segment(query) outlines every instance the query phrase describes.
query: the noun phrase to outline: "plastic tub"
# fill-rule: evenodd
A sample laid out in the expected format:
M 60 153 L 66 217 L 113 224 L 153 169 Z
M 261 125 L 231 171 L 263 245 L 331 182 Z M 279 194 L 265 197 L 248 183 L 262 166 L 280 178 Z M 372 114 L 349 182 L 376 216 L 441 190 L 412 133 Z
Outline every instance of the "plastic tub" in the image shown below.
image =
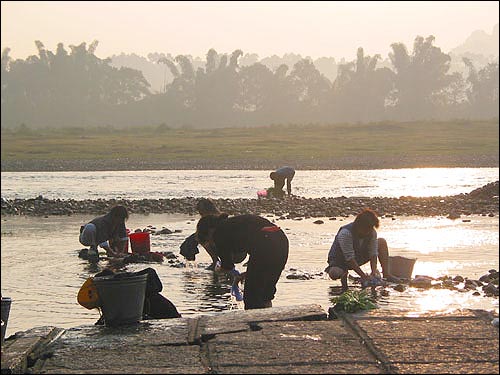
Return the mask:
M 148 232 L 137 232 L 135 233 L 131 233 L 129 236 L 130 244 L 132 252 L 132 253 L 141 254 L 146 254 L 150 252 L 150 233 Z
M 1 328 L 1 343 L 3 344 L 5 336 L 11 305 L 12 301 L 11 298 L 7 297 L 2 297 L 1 300 L 1 319 L 2 323 Z
M 414 265 L 417 259 L 413 258 L 408 258 L 400 256 L 389 256 L 389 265 L 390 273 L 394 276 L 400 278 L 411 279 L 412 274 Z
M 148 274 L 136 275 L 116 274 L 111 276 L 94 277 L 93 281 L 97 289 L 101 307 L 106 326 L 115 326 L 136 323 L 142 319 L 147 281 Z
M 257 192 L 257 197 L 260 198 L 266 198 L 268 193 L 267 190 L 260 190 L 258 191 Z

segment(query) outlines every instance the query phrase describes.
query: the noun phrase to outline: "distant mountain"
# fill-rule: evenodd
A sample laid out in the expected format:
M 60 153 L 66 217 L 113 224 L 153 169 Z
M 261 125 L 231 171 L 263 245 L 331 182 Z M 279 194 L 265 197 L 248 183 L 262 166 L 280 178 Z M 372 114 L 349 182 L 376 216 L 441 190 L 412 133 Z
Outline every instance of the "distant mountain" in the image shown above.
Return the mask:
M 492 34 L 489 34 L 482 30 L 477 30 L 471 33 L 471 35 L 466 39 L 464 43 L 455 48 L 449 52 L 456 55 L 462 55 L 468 53 L 473 54 L 482 55 L 486 57 L 498 57 L 499 53 L 499 24 L 496 24 L 493 28 Z

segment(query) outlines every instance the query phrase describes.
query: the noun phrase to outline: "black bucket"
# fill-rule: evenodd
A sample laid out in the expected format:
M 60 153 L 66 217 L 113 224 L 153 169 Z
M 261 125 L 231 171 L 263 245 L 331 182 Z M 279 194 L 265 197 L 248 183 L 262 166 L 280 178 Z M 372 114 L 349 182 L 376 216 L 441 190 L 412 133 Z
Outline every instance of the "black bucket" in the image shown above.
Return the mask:
M 137 275 L 133 274 L 126 275 L 122 274 L 116 274 L 111 276 L 94 277 L 93 281 L 97 289 L 101 307 L 106 326 L 115 326 L 136 323 L 142 319 L 146 288 L 148 274 Z

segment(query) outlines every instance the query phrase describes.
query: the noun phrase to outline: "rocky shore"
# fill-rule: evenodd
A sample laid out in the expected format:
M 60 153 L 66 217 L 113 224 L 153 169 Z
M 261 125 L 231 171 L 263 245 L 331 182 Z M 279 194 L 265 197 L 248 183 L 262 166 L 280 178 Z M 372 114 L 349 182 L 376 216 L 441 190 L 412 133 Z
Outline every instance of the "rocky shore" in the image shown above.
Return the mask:
M 359 213 L 361 209 L 368 207 L 375 210 L 381 217 L 408 216 L 414 215 L 421 216 L 445 216 L 451 219 L 457 219 L 464 215 L 497 216 L 499 211 L 499 180 L 474 190 L 469 193 L 443 197 L 439 196 L 419 198 L 408 196 L 403 196 L 398 198 L 376 197 L 337 197 L 307 198 L 295 196 L 285 198 L 281 200 L 275 199 L 213 199 L 220 210 L 232 215 L 248 213 L 261 214 L 272 214 L 279 217 L 293 219 L 316 217 L 328 217 L 333 220 L 337 217 L 345 217 Z M 131 214 L 168 213 L 174 213 L 196 215 L 196 204 L 199 197 L 159 199 L 123 200 L 116 199 L 80 200 L 64 200 L 58 199 L 52 200 L 40 196 L 30 199 L 19 199 L 9 200 L 2 198 L 1 207 L 1 215 L 17 215 L 38 216 L 84 214 L 104 214 L 113 206 L 118 204 L 125 205 Z

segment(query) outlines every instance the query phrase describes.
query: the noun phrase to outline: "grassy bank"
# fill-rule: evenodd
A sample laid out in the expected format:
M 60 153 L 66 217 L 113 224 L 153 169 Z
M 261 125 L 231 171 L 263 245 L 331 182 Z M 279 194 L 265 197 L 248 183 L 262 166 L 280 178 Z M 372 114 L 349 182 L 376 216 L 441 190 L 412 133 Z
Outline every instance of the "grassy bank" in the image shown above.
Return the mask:
M 499 150 L 498 121 L 486 121 L 476 122 L 459 121 L 455 122 L 431 122 L 352 124 L 322 126 L 316 125 L 274 126 L 254 128 L 194 129 L 145 128 L 137 129 L 83 128 L 64 129 L 18 130 L 2 130 L 1 153 L 2 163 L 29 161 L 85 160 L 108 161 L 123 159 L 147 162 L 168 161 L 175 164 L 191 160 L 205 160 L 213 162 L 235 160 L 252 163 L 262 160 L 269 162 L 288 160 L 314 160 L 318 162 L 339 159 L 397 159 L 401 157 L 431 160 L 447 159 L 497 155 Z

